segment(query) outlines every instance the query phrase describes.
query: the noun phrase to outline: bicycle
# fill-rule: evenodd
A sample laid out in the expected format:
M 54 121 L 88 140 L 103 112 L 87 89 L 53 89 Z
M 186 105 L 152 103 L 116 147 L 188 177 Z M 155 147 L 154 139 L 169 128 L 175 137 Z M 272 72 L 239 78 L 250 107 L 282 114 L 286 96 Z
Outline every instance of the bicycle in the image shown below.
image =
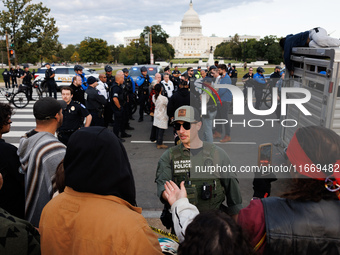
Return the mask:
M 34 100 L 37 100 L 43 97 L 47 97 L 48 95 L 48 88 L 45 80 L 37 80 L 33 82 L 33 90 L 34 88 L 36 93 L 32 93 L 34 94 L 32 96 Z
M 3 88 L 0 89 L 0 94 L 4 96 L 5 96 L 5 98 L 17 108 L 23 108 L 27 106 L 29 102 L 29 100 L 25 92 L 21 91 L 19 91 L 15 92 L 14 86 L 12 92 L 7 91 Z
M 261 103 L 260 101 L 260 106 L 261 106 L 263 102 L 267 108 L 271 108 L 272 104 L 272 92 L 269 90 L 271 89 L 270 85 L 267 85 L 265 89 L 263 90 L 262 94 Z

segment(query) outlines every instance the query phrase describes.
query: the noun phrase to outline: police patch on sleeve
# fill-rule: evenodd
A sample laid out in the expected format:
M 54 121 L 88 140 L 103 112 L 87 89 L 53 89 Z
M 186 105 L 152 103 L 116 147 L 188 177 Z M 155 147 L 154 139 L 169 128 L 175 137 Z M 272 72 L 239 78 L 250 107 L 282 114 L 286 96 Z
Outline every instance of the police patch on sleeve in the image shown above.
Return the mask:
M 87 108 L 82 104 L 80 104 L 81 107 L 85 109 Z
M 118 97 L 118 93 L 114 93 L 113 97 Z

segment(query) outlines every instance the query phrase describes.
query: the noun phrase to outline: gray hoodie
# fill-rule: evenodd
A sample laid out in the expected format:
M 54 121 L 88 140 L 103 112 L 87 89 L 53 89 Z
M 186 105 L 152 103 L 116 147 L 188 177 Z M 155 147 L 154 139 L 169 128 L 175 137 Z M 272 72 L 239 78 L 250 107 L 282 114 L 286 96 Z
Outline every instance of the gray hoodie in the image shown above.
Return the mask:
M 25 175 L 25 219 L 32 223 L 35 227 L 39 227 L 40 216 L 43 208 L 51 199 L 54 192 L 53 188 L 55 181 L 55 173 L 58 165 L 64 157 L 66 150 L 66 146 L 59 142 L 55 136 L 48 132 L 36 132 L 34 129 L 28 132 L 21 138 L 18 150 L 18 154 L 21 165 L 21 170 Z

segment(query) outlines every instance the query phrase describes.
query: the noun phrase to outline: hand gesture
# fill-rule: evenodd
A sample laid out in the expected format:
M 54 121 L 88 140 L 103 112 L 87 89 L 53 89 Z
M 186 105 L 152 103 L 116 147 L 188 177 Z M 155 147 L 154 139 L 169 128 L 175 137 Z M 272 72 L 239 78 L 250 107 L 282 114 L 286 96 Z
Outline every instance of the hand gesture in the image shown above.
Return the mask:
M 184 181 L 183 180 L 180 184 L 180 188 L 172 181 L 168 182 L 168 180 L 164 185 L 165 189 L 164 193 L 167 200 L 170 205 L 170 206 L 175 202 L 181 198 L 185 198 L 187 197 L 187 193 L 184 185 Z

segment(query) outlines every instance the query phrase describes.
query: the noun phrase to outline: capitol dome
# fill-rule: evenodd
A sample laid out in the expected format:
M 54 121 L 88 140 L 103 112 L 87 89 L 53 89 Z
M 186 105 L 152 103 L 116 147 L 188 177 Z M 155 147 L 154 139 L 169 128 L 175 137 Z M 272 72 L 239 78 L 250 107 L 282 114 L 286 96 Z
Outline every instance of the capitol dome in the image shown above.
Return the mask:
M 202 28 L 200 24 L 200 20 L 199 17 L 197 13 L 193 8 L 193 5 L 191 0 L 190 4 L 189 9 L 184 15 L 182 20 L 182 24 L 180 28 L 181 29 L 180 36 L 202 36 Z

